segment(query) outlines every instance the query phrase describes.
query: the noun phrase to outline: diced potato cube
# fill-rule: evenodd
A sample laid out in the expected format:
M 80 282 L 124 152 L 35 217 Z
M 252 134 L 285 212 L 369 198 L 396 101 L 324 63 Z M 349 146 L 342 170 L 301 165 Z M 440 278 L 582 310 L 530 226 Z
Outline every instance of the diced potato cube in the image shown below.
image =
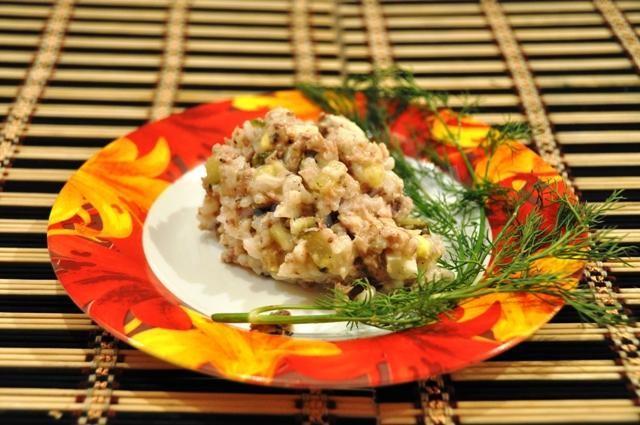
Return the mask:
M 346 174 L 348 170 L 347 170 L 346 166 L 338 161 L 333 160 L 328 162 L 325 166 L 320 169 L 320 172 L 314 180 L 312 189 L 324 193 L 330 191 L 334 185 L 338 183 L 342 176 Z
M 261 153 L 273 149 L 273 144 L 271 140 L 271 134 L 267 131 L 265 131 L 262 136 L 256 144 L 254 141 L 254 148 L 257 153 Z
M 274 161 L 267 164 L 261 166 L 256 169 L 257 175 L 261 175 L 266 174 L 273 176 L 278 176 L 281 172 L 285 170 L 284 166 L 281 161 Z
M 353 252 L 349 245 L 345 244 L 345 241 L 333 235 L 331 231 L 327 229 L 322 230 L 311 231 L 304 234 L 303 237 L 307 242 L 307 249 L 312 260 L 317 267 L 323 272 L 327 272 L 345 278 L 353 262 Z M 332 242 L 328 241 L 331 237 L 336 238 Z
M 433 244 L 430 239 L 426 238 L 421 235 L 416 236 L 417 242 L 417 246 L 416 257 L 424 259 L 428 259 L 432 256 L 433 252 Z
M 281 249 L 288 252 L 292 250 L 294 246 L 291 235 L 287 229 L 280 223 L 276 223 L 269 228 L 269 233 L 272 239 L 279 245 Z
M 220 169 L 220 165 L 219 160 L 214 156 L 212 156 L 206 161 L 205 166 L 206 172 L 206 176 L 204 180 L 206 184 L 212 185 L 220 183 L 221 179 Z
M 264 264 L 266 269 L 271 273 L 277 273 L 281 265 L 284 260 L 283 256 L 276 250 L 266 250 L 262 252 L 262 260 Z
M 291 227 L 291 232 L 295 237 L 301 233 L 305 230 L 313 227 L 316 225 L 316 221 L 314 217 L 302 217 L 295 219 L 291 220 L 290 229 Z
M 313 180 L 313 185 L 312 189 L 313 189 L 320 192 L 324 192 L 330 189 L 334 182 L 328 175 L 321 173 L 315 178 L 314 182 Z
M 322 231 L 307 232 L 303 237 L 307 242 L 307 249 L 313 261 L 319 269 L 328 269 L 332 261 L 332 253 L 329 241 L 327 239 L 322 233 Z
M 396 279 L 403 280 L 415 278 L 418 272 L 418 266 L 415 258 L 401 256 L 392 254 L 388 254 L 386 257 L 386 268 L 387 272 L 392 279 Z
M 383 166 L 378 164 L 366 166 L 362 171 L 361 181 L 367 184 L 372 188 L 379 188 L 383 184 L 386 171 Z

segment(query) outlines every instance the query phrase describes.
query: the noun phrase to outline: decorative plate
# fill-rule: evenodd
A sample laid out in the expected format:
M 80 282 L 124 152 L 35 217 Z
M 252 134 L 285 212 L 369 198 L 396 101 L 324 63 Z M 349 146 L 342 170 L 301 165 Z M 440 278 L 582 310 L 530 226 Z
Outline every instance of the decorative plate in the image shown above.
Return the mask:
M 157 122 L 150 123 L 113 142 L 87 161 L 65 184 L 51 211 L 48 230 L 49 253 L 57 276 L 74 302 L 101 326 L 124 341 L 152 355 L 179 366 L 217 376 L 250 383 L 291 387 L 351 387 L 395 384 L 450 372 L 494 356 L 518 343 L 548 321 L 562 305 L 528 294 L 493 294 L 470 300 L 455 309 L 454 314 L 432 325 L 400 332 L 373 335 L 364 332 L 333 338 L 334 331 L 326 329 L 309 337 L 268 335 L 209 320 L 210 312 L 242 310 L 283 300 L 303 300 L 311 295 L 303 289 L 261 278 L 219 261 L 217 244 L 197 229 L 195 212 L 203 197 L 199 176 L 213 144 L 222 142 L 243 121 L 263 116 L 270 107 L 285 106 L 304 119 L 316 119 L 321 111 L 296 91 L 286 91 L 260 96 L 243 96 L 227 101 L 199 106 Z M 517 190 L 536 191 L 538 181 L 564 188 L 564 183 L 554 170 L 526 146 L 515 143 L 499 148 L 488 165 L 484 151 L 477 146 L 490 127 L 469 117 L 461 120 L 461 140 L 476 170 L 481 170 L 493 181 Z M 440 120 L 422 121 L 416 114 L 406 113 L 397 123 L 413 122 L 437 141 L 444 140 L 445 125 Z M 574 279 L 580 276 L 583 262 L 551 260 L 539 267 L 560 268 Z M 456 179 L 463 184 L 469 180 L 459 154 L 444 143 L 441 150 L 457 169 Z M 494 235 L 506 221 L 499 208 L 488 208 L 487 217 Z M 440 112 L 457 128 L 458 120 L 450 110 Z M 402 125 L 393 128 L 402 139 Z M 551 209 L 545 211 L 553 221 L 555 212 Z M 404 147 L 409 154 L 414 147 L 407 143 Z

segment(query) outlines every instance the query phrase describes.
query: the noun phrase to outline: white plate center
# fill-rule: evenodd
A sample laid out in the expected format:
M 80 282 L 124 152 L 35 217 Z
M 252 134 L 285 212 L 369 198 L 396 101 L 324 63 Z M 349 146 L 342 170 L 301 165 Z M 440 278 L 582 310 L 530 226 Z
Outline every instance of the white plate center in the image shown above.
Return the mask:
M 199 166 L 182 176 L 162 193 L 152 206 L 144 223 L 143 244 L 145 255 L 152 270 L 165 287 L 175 296 L 190 307 L 208 316 L 214 313 L 245 312 L 260 306 L 282 304 L 311 304 L 320 293 L 316 290 L 306 289 L 290 284 L 259 276 L 241 267 L 221 262 L 222 247 L 211 234 L 198 229 L 197 211 L 203 199 L 204 191 L 201 185 L 201 179 L 205 173 L 204 166 Z M 345 323 L 295 325 L 293 336 L 328 339 L 356 338 L 381 334 L 387 332 L 367 325 L 348 330 Z M 425 182 L 426 187 L 433 187 L 434 182 Z M 249 325 L 235 325 L 247 329 Z

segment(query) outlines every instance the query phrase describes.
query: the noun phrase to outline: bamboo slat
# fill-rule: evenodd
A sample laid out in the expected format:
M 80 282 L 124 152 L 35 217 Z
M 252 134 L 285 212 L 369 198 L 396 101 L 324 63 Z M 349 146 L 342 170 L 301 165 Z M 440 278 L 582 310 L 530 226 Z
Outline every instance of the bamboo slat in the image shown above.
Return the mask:
M 45 233 L 47 229 L 47 221 L 45 220 L 12 219 L 0 219 L 0 233 Z
M 532 14 L 528 15 L 522 14 L 506 16 L 513 27 L 544 26 L 553 26 L 560 25 L 564 26 L 577 25 L 602 25 L 604 21 L 602 17 L 597 13 L 563 14 Z
M 32 193 L 10 192 L 0 192 L 0 206 L 10 206 L 33 207 L 50 207 L 57 196 L 57 194 L 41 193 Z
M 50 87 L 45 90 L 44 97 L 48 99 L 81 100 L 88 98 L 104 101 L 128 101 L 137 102 L 150 101 L 152 93 L 151 89 L 123 88 Z M 629 92 L 625 93 L 578 93 L 546 94 L 542 96 L 547 105 L 573 105 L 634 104 L 640 102 L 640 93 Z M 397 61 L 402 65 L 417 71 L 441 72 L 445 73 L 451 70 L 462 73 L 466 69 L 471 69 L 475 72 L 484 68 L 488 70 L 504 66 L 500 61 L 481 61 L 479 65 L 474 62 L 469 63 L 449 62 L 429 62 L 425 63 L 406 61 Z M 203 103 L 232 97 L 248 93 L 243 91 L 221 90 L 195 90 L 181 89 L 177 96 L 180 102 Z M 481 106 L 517 106 L 519 101 L 517 96 L 508 94 L 494 94 L 477 96 Z M 370 64 L 354 62 L 350 66 L 350 70 L 366 71 L 370 70 Z M 0 96 L 12 96 L 15 92 L 15 88 L 11 86 L 0 86 Z M 455 107 L 461 105 L 461 99 L 454 96 L 450 99 L 451 105 Z M 50 105 L 41 105 L 38 110 L 45 109 Z M 600 138 L 601 132 L 596 132 L 595 138 Z M 560 68 L 564 65 L 560 63 L 556 66 Z M 352 65 L 363 65 L 357 68 Z M 577 60 L 569 62 L 579 62 L 583 60 Z M 102 108 L 111 108 L 106 105 Z
M 631 71 L 632 66 L 631 62 L 625 58 L 612 58 L 592 59 L 576 58 L 574 59 L 545 59 L 541 60 L 531 59 L 529 63 L 533 71 L 579 71 L 608 70 L 630 69 Z
M 153 36 L 162 37 L 164 33 L 164 29 L 162 25 L 151 23 L 142 23 L 138 22 L 134 23 L 118 22 L 118 23 L 94 21 L 73 21 L 69 24 L 68 33 L 71 34 L 81 33 L 98 34 L 105 34 L 122 35 L 124 31 L 131 36 L 138 35 Z
M 185 59 L 185 66 L 190 68 L 209 69 L 270 70 L 294 70 L 293 60 L 289 58 L 249 57 L 218 56 L 214 57 L 204 57 L 190 56 Z M 66 65 L 85 65 L 89 62 L 93 65 L 100 65 L 154 67 L 159 65 L 160 59 L 159 55 L 147 54 L 82 53 L 67 52 L 62 54 L 59 63 Z M 482 61 L 432 61 L 424 62 L 400 59 L 398 64 L 411 69 L 416 72 L 502 72 L 506 69 L 503 61 L 497 59 Z M 631 62 L 625 58 L 614 58 L 592 59 L 577 58 L 573 60 L 561 59 L 530 60 L 530 65 L 534 71 L 598 70 L 615 69 L 631 69 Z M 0 52 L 0 61 L 15 63 L 29 63 L 32 55 L 27 52 L 8 52 Z M 317 60 L 318 69 L 325 71 L 337 71 L 340 65 L 338 60 L 322 58 Z M 352 71 L 365 72 L 371 70 L 371 64 L 366 62 L 348 64 Z M 365 51 L 360 48 L 350 50 L 354 55 L 363 56 Z M 439 55 L 437 49 L 433 55 Z M 354 68 L 356 64 L 360 67 Z
M 288 1 L 279 0 L 266 2 L 253 0 L 238 2 L 230 2 L 223 0 L 194 0 L 192 4 L 193 7 L 204 8 L 226 9 L 251 11 L 258 10 L 266 10 L 273 11 L 288 12 L 290 4 Z M 310 4 L 310 9 L 317 12 L 322 11 L 327 12 L 331 6 L 331 3 L 326 1 L 321 1 Z M 125 0 L 117 0 L 121 2 Z
M 493 40 L 491 32 L 485 29 L 446 30 L 431 30 L 426 29 L 418 31 L 398 31 L 390 30 L 388 34 L 390 41 L 394 43 L 406 42 L 419 43 L 437 43 L 460 42 L 489 42 Z M 360 43 L 364 44 L 366 40 L 365 34 L 359 31 L 344 31 L 344 40 L 349 43 Z
M 640 22 L 640 13 L 636 12 L 632 12 L 634 13 L 627 13 L 626 16 L 630 23 L 635 24 L 639 24 Z
M 633 273 L 640 272 L 640 257 L 623 257 L 623 262 L 614 261 L 608 262 L 603 262 L 604 266 L 609 268 L 613 273 Z
M 275 41 L 235 40 L 226 40 L 222 41 L 195 39 L 187 39 L 187 50 L 192 52 L 223 53 L 254 53 L 289 54 L 290 50 L 289 40 Z M 76 48 L 134 50 L 154 50 L 160 52 L 163 47 L 163 39 L 131 38 L 124 39 L 122 38 L 68 35 L 65 39 L 65 47 Z M 0 43 L 14 46 L 35 47 L 39 40 L 37 36 L 28 35 L 0 34 Z M 313 49 L 319 54 L 336 55 L 338 51 L 337 46 L 331 43 L 317 43 Z
M 449 57 L 458 58 L 461 56 L 478 57 L 491 56 L 499 58 L 499 50 L 492 44 L 471 44 L 467 45 L 461 44 L 433 45 L 427 46 L 418 44 L 414 45 L 402 45 L 392 46 L 393 55 L 400 60 L 407 57 L 412 58 L 418 56 L 426 58 L 433 57 Z M 355 45 L 345 47 L 345 54 L 351 58 L 366 58 L 369 54 L 368 47 L 364 45 Z
M 620 288 L 620 293 L 616 293 L 616 298 L 622 301 L 625 305 L 633 306 L 640 305 L 640 292 L 638 292 L 638 288 Z
M 454 3 L 438 4 L 402 4 L 384 3 L 381 8 L 386 16 L 427 15 L 458 15 L 479 14 L 481 11 L 477 4 L 458 4 Z M 345 5 L 343 10 L 347 14 L 357 14 L 358 10 L 357 6 L 351 5 Z
M 26 17 L 30 18 L 37 17 L 43 18 L 47 16 L 49 12 L 49 8 L 44 6 L 35 5 L 22 5 L 18 6 L 14 5 L 0 5 L 0 15 L 5 17 L 12 16 Z
M 614 380 L 620 379 L 625 370 L 622 365 L 618 365 L 612 360 L 574 360 L 552 361 L 522 361 L 502 362 L 496 361 L 480 363 L 466 368 L 451 375 L 452 381 L 468 381 L 491 380 L 495 381 L 514 380 Z M 636 368 L 640 372 L 640 365 Z
M 112 394 L 114 399 L 108 408 L 112 412 L 158 412 L 236 414 L 245 413 L 247 404 L 251 402 L 253 415 L 297 415 L 300 410 L 296 403 L 301 399 L 299 394 L 223 393 L 195 393 L 171 391 L 137 391 L 115 390 Z M 0 407 L 13 410 L 28 408 L 34 410 L 45 410 L 47 404 L 63 410 L 70 410 L 78 407 L 72 401 L 83 395 L 82 390 L 69 390 L 53 391 L 49 389 L 33 388 L 20 388 L 14 393 L 0 393 L 1 399 L 13 402 Z M 341 415 L 367 417 L 375 415 L 375 405 L 366 399 L 346 396 L 335 396 L 331 398 L 336 405 L 335 411 Z M 96 389 L 93 393 L 98 396 L 108 394 L 105 390 Z
M 622 228 L 624 229 L 612 229 L 607 231 L 606 238 L 611 238 L 617 240 L 622 243 L 636 243 L 640 242 L 640 229 Z
M 243 27 L 226 26 L 196 25 L 192 24 L 187 27 L 187 34 L 192 37 L 210 37 L 255 38 L 259 38 L 271 40 L 276 39 L 287 40 L 290 35 L 289 28 L 267 27 Z M 327 39 L 327 32 L 321 31 L 322 38 Z
M 150 54 L 120 53 L 116 54 L 108 53 L 83 53 L 63 52 L 59 60 L 59 64 L 66 65 L 86 66 L 88 60 L 92 66 L 109 66 L 113 67 L 118 66 L 137 67 L 159 67 L 161 61 L 160 56 L 156 54 Z
M 541 97 L 547 105 L 557 106 L 564 105 L 598 105 L 629 104 L 633 104 L 640 103 L 640 93 L 634 93 L 630 92 L 628 93 L 573 93 L 551 94 L 546 94 Z M 597 132 L 597 135 L 601 135 L 603 132 Z
M 552 31 L 548 31 L 548 29 L 518 29 L 514 31 L 517 39 L 523 41 L 540 41 L 547 40 L 551 41 L 568 40 L 583 40 L 606 39 L 610 39 L 612 35 L 611 31 L 605 27 L 575 27 L 573 28 L 556 28 Z
M 616 208 L 605 212 L 605 215 L 640 215 L 640 202 L 616 202 Z M 592 202 L 591 205 L 601 205 L 601 203 L 596 202 Z
M 502 6 L 507 13 L 522 13 L 541 12 L 545 13 L 564 12 L 591 12 L 595 10 L 593 4 L 587 1 L 554 1 L 546 4 L 534 2 L 522 2 L 504 3 Z
M 182 79 L 183 83 L 192 85 L 225 86 L 249 85 L 265 87 L 289 87 L 294 83 L 293 77 L 287 74 L 277 75 L 269 75 L 257 73 L 236 74 L 232 80 L 226 74 L 219 72 L 200 73 L 196 72 L 185 72 Z M 540 76 L 535 79 L 542 88 L 565 87 L 569 88 L 574 87 L 594 88 L 603 87 L 624 87 L 640 85 L 640 77 L 634 73 L 624 74 L 603 75 L 599 74 L 583 75 Z M 68 69 L 62 69 L 55 72 L 54 81 L 74 81 L 98 83 L 103 82 L 129 83 L 152 84 L 157 78 L 157 72 L 138 70 L 137 71 Z M 455 90 L 460 89 L 507 88 L 512 86 L 511 78 L 504 76 L 493 76 L 480 79 L 476 77 L 419 77 L 417 80 L 433 89 Z M 25 70 L 13 68 L 0 68 L 0 77 L 18 79 L 24 77 Z M 339 78 L 334 76 L 321 76 L 320 81 L 325 84 L 335 84 L 339 83 Z M 435 65 L 419 65 L 432 67 Z M 363 56 L 366 50 L 362 50 Z
M 7 181 L 32 181 L 63 182 L 67 181 L 74 171 L 75 170 L 32 168 L 17 168 L 13 167 L 4 170 L 3 178 Z
M 36 146 L 22 145 L 17 148 L 14 154 L 14 158 L 25 159 L 65 160 L 86 160 L 95 154 L 100 150 L 99 148 L 79 147 L 42 146 Z M 68 105 L 45 105 L 53 110 L 60 108 L 68 107 Z M 109 108 L 104 112 L 109 111 L 116 108 Z M 76 108 L 82 108 L 79 106 L 75 107 Z M 81 113 L 78 109 L 78 113 Z
M 288 14 L 277 14 L 253 12 L 250 14 L 242 14 L 230 12 L 213 12 L 191 11 L 189 18 L 190 22 L 196 23 L 217 24 L 227 24 L 231 23 L 238 24 L 260 24 L 288 26 L 290 21 Z M 310 20 L 312 25 L 331 25 L 330 17 L 324 15 L 312 14 Z
M 556 133 L 556 137 L 561 144 L 588 144 L 611 143 L 636 143 L 640 141 L 640 131 L 632 130 L 606 130 L 604 131 L 561 131 Z
M 202 37 L 265 38 L 286 40 L 289 36 L 288 28 L 268 26 L 248 27 L 239 23 L 222 26 L 199 25 L 193 24 L 189 26 L 189 35 Z M 454 29 L 443 31 L 426 30 L 406 31 L 395 31 L 391 28 L 389 34 L 392 41 L 434 42 L 453 41 L 489 41 L 493 39 L 491 32 L 485 29 Z M 524 41 L 549 40 L 580 40 L 609 39 L 612 34 L 606 27 L 578 27 L 574 28 L 555 28 L 551 36 L 548 30 L 533 28 L 516 29 L 515 33 L 518 39 Z M 80 33 L 122 35 L 122 26 L 111 22 L 91 21 L 72 21 L 69 27 L 69 34 Z M 40 19 L 0 19 L 0 23 L 7 29 L 37 31 L 42 29 L 44 21 Z M 136 35 L 155 36 L 162 38 L 162 26 L 155 24 L 143 23 L 127 26 L 127 34 Z M 345 41 L 365 43 L 364 33 L 347 29 L 345 33 Z M 332 31 L 314 28 L 314 38 L 320 41 L 334 40 L 335 35 Z
M 38 107 L 35 115 L 41 117 L 51 117 L 72 118 L 76 117 L 91 118 L 135 119 L 144 121 L 147 117 L 148 113 L 148 107 L 144 106 L 128 106 L 116 105 L 118 106 L 106 105 L 92 106 L 88 108 L 84 105 L 47 104 Z
M 568 423 L 637 423 L 640 409 L 629 400 L 613 399 L 606 399 L 578 400 L 518 400 L 496 401 L 459 401 L 453 411 L 461 424 L 488 424 L 515 423 L 519 424 Z M 385 425 L 396 424 L 415 424 L 415 417 L 421 414 L 422 410 L 409 403 L 380 403 L 380 423 Z
M 599 87 L 603 86 L 618 87 L 624 87 L 640 85 L 640 77 L 634 74 L 622 75 L 596 75 L 554 76 L 541 76 L 536 78 L 536 82 L 543 88 L 562 87 Z M 513 83 L 509 77 L 489 77 L 481 79 L 475 78 L 458 77 L 452 78 L 426 78 L 420 77 L 415 79 L 422 85 L 429 88 L 447 90 L 493 88 L 510 88 Z
M 426 19 L 420 16 L 391 16 L 386 19 L 387 26 L 390 30 L 406 28 L 465 28 L 482 28 L 486 27 L 486 22 L 483 16 L 442 16 L 435 19 Z M 362 19 L 359 17 L 346 17 L 342 19 L 342 24 L 345 29 L 357 29 L 364 26 Z
M 229 79 L 228 75 L 220 72 L 212 73 L 184 72 L 182 78 L 183 84 L 196 85 L 218 85 L 225 86 L 250 85 L 266 87 L 291 87 L 294 83 L 294 77 L 288 74 L 278 75 L 270 75 L 258 73 L 236 74 L 233 79 Z M 152 84 L 157 78 L 157 72 L 149 71 L 91 70 L 74 70 L 64 69 L 56 71 L 53 81 L 66 81 L 93 82 L 97 83 L 104 82 L 129 83 Z M 0 76 L 16 78 L 21 74 L 22 70 L 0 69 Z M 338 78 L 333 76 L 323 76 L 320 80 L 327 84 L 338 84 Z
M 455 78 L 435 77 L 420 77 L 416 78 L 416 82 L 421 86 L 433 90 L 453 90 L 476 89 L 502 89 L 511 88 L 513 84 L 511 78 L 499 76 L 501 77 L 489 77 L 485 79 L 479 79 L 475 77 L 459 77 Z
M 57 280 L 43 279 L 0 279 L 0 295 L 61 295 L 65 294 L 65 291 Z
M 496 72 L 501 72 L 506 69 L 504 63 L 498 60 L 476 61 L 471 62 L 455 60 L 451 61 L 432 61 L 418 62 L 411 60 L 399 60 L 398 65 L 409 69 L 416 73 L 441 73 L 445 74 L 454 72 L 459 73 Z M 348 67 L 351 72 L 367 72 L 371 70 L 371 64 L 364 62 L 356 63 L 352 64 Z M 361 65 L 358 67 L 353 65 Z
M 614 42 L 587 42 L 583 43 L 523 43 L 522 48 L 525 53 L 529 55 L 564 55 L 573 56 L 614 53 L 618 53 L 622 52 L 622 47 Z
M 578 124 L 601 123 L 609 123 L 613 124 L 618 123 L 635 123 L 640 122 L 640 111 L 593 111 L 589 112 L 554 112 L 547 114 L 552 122 L 558 124 Z
M 0 20 L 0 27 L 6 29 L 18 30 L 33 31 L 40 31 L 43 29 L 45 22 L 43 19 L 7 19 L 3 17 Z
M 265 406 L 272 406 L 274 410 L 260 410 L 264 414 L 283 412 L 277 414 L 297 414 L 299 410 L 295 408 L 300 395 L 248 393 L 239 394 L 221 393 L 194 393 L 170 391 L 142 391 L 116 390 L 112 392 L 116 400 L 109 409 L 113 411 L 164 411 L 210 413 L 246 413 L 246 404 Z M 605 415 L 631 417 L 638 414 L 638 409 L 630 400 L 612 399 L 590 400 L 532 400 L 486 401 L 464 401 L 457 403 L 456 414 L 482 421 L 469 423 L 491 423 L 505 419 L 515 419 L 517 423 L 527 423 L 523 420 L 529 416 L 536 424 L 544 414 L 567 416 L 564 412 L 571 414 L 591 414 L 600 419 Z M 17 388 L 15 389 L 0 389 L 0 395 L 3 399 L 10 397 L 13 404 L 7 403 L 6 409 L 18 409 L 22 408 L 43 409 L 47 403 L 72 409 L 76 406 L 66 406 L 83 394 L 85 390 L 37 388 Z M 333 413 L 348 416 L 370 417 L 375 415 L 377 410 L 369 398 L 332 395 L 331 399 L 335 406 Z M 415 423 L 415 417 L 421 413 L 412 403 L 380 403 L 378 407 L 382 423 Z M 163 403 L 169 406 L 167 410 L 160 409 Z M 103 394 L 103 390 L 96 390 L 97 395 Z M 409 418 L 414 422 L 401 422 Z
M 47 99 L 80 100 L 88 99 L 100 101 L 117 101 L 140 102 L 149 102 L 152 98 L 153 93 L 152 89 L 128 88 L 119 88 L 115 89 L 111 88 L 87 87 L 78 88 L 70 87 L 47 87 L 44 92 L 43 97 Z M 210 93 L 211 99 L 215 99 L 218 94 L 216 90 Z M 221 96 L 225 96 L 224 91 Z
M 640 189 L 640 176 L 626 177 L 628 176 L 617 176 L 614 181 L 608 177 L 574 177 L 575 186 L 581 190 L 605 190 L 628 189 Z
M 389 34 L 390 40 L 395 43 L 432 43 L 493 41 L 493 36 L 490 31 L 484 29 L 444 30 L 422 30 L 413 32 L 390 29 Z M 598 40 L 609 40 L 612 36 L 611 31 L 604 27 L 577 27 L 575 28 L 555 28 L 553 32 L 546 29 L 528 28 L 515 30 L 515 34 L 518 40 L 529 42 L 539 41 Z M 345 32 L 345 41 L 352 43 L 365 43 L 365 37 L 363 33 L 353 30 Z
M 22 248 L 0 247 L 0 262 L 31 263 L 49 263 L 50 260 L 47 248 Z
M 30 329 L 53 330 L 93 330 L 98 327 L 88 318 L 83 314 L 61 313 L 8 313 L 0 312 L 0 329 Z
M 32 136 L 47 136 L 56 135 L 57 137 L 74 138 L 97 138 L 109 140 L 125 135 L 136 128 L 135 127 L 116 126 L 80 125 L 52 124 L 30 124 L 27 130 L 27 135 Z
M 624 152 L 626 153 L 567 153 L 563 155 L 565 162 L 571 167 L 597 167 L 620 166 L 640 166 L 640 153 Z

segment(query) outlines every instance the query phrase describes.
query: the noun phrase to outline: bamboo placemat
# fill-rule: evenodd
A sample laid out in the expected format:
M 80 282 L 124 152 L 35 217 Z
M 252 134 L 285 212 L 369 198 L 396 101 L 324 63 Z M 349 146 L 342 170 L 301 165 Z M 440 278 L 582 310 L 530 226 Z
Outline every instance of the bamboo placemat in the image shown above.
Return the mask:
M 0 110 L 4 123 L 0 138 L 0 424 L 183 424 L 240 423 L 423 424 L 640 423 L 640 364 L 637 326 L 606 328 L 580 324 L 575 314 L 566 309 L 525 343 L 492 360 L 444 377 L 392 387 L 346 391 L 295 391 L 248 386 L 176 369 L 114 340 L 74 307 L 55 279 L 46 250 L 46 220 L 55 195 L 73 170 L 106 143 L 146 122 L 193 105 L 245 93 L 290 87 L 295 81 L 337 82 L 346 74 L 394 64 L 412 69 L 425 87 L 482 96 L 479 117 L 494 123 L 511 117 L 527 121 L 540 130 L 531 144 L 566 176 L 585 202 L 599 203 L 615 189 L 623 188 L 627 199 L 607 216 L 606 223 L 618 226 L 617 234 L 628 246 L 640 245 L 640 1 L 482 1 L 198 0 L 0 0 Z M 620 314 L 637 314 L 640 304 L 640 256 L 631 256 L 625 264 L 593 264 L 587 276 L 600 301 L 614 305 Z

